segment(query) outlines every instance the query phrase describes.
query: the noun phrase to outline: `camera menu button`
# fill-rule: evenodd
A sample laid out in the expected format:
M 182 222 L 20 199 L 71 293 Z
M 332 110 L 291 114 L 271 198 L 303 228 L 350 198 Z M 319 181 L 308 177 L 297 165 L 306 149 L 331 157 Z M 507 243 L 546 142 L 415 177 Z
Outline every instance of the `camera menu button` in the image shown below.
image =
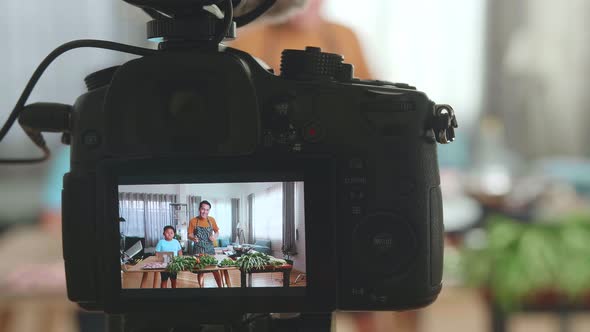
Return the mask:
M 371 241 L 371 243 L 374 251 L 377 253 L 386 253 L 393 249 L 393 238 L 392 234 L 388 233 L 381 233 L 374 235 Z

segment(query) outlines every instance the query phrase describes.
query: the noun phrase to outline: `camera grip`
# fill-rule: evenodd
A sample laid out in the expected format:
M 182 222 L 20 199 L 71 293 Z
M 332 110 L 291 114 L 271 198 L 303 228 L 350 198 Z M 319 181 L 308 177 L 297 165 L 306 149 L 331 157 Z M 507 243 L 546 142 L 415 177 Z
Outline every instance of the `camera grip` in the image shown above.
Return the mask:
M 95 302 L 97 298 L 97 276 L 101 275 L 97 272 L 97 253 L 98 245 L 93 237 L 96 233 L 95 220 L 95 211 L 96 201 L 94 177 L 86 175 L 77 176 L 67 172 L 64 178 L 64 186 L 62 192 L 62 217 L 63 251 L 66 275 L 68 298 L 73 301 L 80 302 Z

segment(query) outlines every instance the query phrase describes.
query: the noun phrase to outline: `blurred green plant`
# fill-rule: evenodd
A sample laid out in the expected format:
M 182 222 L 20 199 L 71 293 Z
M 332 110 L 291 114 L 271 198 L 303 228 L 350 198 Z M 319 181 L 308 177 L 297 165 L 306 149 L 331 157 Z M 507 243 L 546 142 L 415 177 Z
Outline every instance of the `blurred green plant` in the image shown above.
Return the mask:
M 547 291 L 565 297 L 570 301 L 576 302 L 590 293 L 590 214 L 568 216 L 549 222 L 527 224 L 499 215 L 490 217 L 487 222 L 487 239 L 483 246 L 476 248 L 462 248 L 461 267 L 465 283 L 470 286 L 486 289 L 498 304 L 506 310 L 516 309 L 537 295 Z

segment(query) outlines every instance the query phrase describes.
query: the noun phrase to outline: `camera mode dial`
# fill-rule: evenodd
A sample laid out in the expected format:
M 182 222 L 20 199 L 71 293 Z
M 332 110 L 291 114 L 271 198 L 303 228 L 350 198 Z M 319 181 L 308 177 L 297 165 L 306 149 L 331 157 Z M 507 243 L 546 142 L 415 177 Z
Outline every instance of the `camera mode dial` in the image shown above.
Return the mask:
M 320 48 L 316 47 L 306 47 L 306 50 L 295 50 L 287 49 L 282 52 L 281 63 L 281 77 L 298 80 L 335 80 L 348 81 L 353 79 L 353 66 L 349 64 L 343 63 L 344 57 L 338 54 L 328 53 L 322 52 Z

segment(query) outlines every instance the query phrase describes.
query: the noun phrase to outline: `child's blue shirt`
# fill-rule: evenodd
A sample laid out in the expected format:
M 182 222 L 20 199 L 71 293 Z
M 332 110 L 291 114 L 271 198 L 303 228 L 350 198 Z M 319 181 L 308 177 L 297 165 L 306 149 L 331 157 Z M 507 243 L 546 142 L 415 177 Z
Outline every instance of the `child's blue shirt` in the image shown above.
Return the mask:
M 182 249 L 182 248 L 178 240 L 174 239 L 168 241 L 164 239 L 160 239 L 156 247 L 156 252 L 174 252 L 174 256 L 178 256 L 178 251 Z

